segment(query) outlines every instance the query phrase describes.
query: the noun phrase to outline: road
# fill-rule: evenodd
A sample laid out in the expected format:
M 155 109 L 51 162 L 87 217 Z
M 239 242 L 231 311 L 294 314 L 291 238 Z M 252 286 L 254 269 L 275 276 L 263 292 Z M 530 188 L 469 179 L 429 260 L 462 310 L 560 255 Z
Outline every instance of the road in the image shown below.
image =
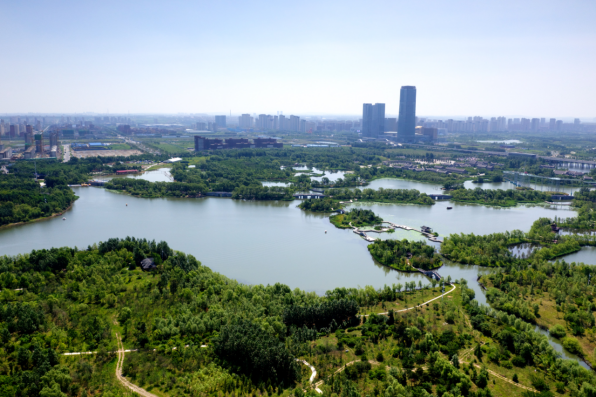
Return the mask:
M 62 146 L 63 148 L 63 162 L 68 162 L 70 159 L 70 145 L 68 144 L 66 144 Z

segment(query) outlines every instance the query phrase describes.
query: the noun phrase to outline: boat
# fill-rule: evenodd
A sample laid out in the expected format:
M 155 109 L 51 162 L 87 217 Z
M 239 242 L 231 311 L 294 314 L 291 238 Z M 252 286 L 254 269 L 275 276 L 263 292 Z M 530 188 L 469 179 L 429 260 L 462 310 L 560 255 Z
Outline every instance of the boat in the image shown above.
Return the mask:
M 447 210 L 451 210 L 453 208 L 451 207 L 447 207 Z
M 65 216 L 64 218 L 63 216 L 62 220 L 66 220 Z

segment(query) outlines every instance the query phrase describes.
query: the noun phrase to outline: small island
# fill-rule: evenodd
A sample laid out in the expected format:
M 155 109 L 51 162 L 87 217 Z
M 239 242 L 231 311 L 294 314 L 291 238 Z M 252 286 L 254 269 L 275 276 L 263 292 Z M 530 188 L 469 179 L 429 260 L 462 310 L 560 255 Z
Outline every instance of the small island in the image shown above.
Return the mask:
M 363 209 L 352 209 L 351 211 L 343 213 L 338 214 L 330 217 L 330 222 L 339 228 L 349 228 L 358 227 L 379 225 L 383 220 L 372 211 Z
M 315 212 L 332 212 L 339 209 L 340 205 L 338 201 L 333 200 L 327 197 L 320 199 L 307 199 L 301 202 L 297 207 L 303 210 Z
M 411 241 L 405 240 L 375 240 L 372 244 L 368 245 L 368 249 L 375 260 L 384 265 L 400 271 L 410 272 L 417 271 L 417 269 L 429 270 L 433 270 L 443 266 L 440 258 L 433 247 L 428 245 L 423 241 Z

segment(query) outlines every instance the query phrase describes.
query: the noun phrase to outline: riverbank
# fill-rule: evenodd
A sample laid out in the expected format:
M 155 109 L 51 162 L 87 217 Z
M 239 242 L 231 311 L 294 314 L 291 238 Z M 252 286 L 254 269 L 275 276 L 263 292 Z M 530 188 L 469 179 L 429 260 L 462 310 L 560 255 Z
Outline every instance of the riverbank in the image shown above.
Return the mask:
M 11 228 L 17 226 L 26 225 L 38 222 L 49 220 L 53 218 L 61 216 L 73 208 L 75 201 L 80 197 L 76 196 L 75 197 L 75 198 L 67 208 L 66 208 L 61 212 L 55 213 L 49 216 L 34 219 L 29 221 L 23 222 L 18 222 L 0 226 L 0 230 L 5 229 Z

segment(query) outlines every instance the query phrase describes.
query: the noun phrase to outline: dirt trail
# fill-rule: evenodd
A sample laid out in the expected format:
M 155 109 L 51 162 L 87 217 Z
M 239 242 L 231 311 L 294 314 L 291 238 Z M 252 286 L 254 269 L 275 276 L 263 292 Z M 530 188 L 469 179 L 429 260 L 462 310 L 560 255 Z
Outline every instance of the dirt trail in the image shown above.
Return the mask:
M 123 385 L 141 396 L 146 397 L 159 397 L 133 384 L 126 379 L 122 374 L 122 367 L 124 359 L 124 355 L 125 351 L 119 334 L 116 332 L 116 336 L 118 344 L 118 359 L 116 369 L 116 377 Z

